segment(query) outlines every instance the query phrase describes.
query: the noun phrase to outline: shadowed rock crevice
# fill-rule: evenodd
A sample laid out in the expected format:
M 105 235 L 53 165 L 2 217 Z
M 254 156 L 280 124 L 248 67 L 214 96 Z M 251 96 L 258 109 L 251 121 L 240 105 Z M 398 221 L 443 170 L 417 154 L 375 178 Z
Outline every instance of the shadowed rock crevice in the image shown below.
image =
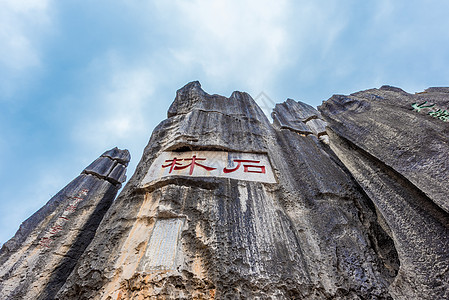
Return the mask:
M 65 254 L 63 259 L 55 269 L 38 299 L 44 300 L 47 299 L 54 299 L 57 293 L 66 281 L 78 261 L 78 260 L 93 238 L 96 232 L 96 229 L 102 220 L 106 212 L 110 206 L 116 195 L 117 191 L 116 187 L 110 186 L 104 194 L 105 201 L 100 202 L 95 208 L 84 225 L 80 230 L 83 234 L 78 236 L 71 246 L 69 251 Z

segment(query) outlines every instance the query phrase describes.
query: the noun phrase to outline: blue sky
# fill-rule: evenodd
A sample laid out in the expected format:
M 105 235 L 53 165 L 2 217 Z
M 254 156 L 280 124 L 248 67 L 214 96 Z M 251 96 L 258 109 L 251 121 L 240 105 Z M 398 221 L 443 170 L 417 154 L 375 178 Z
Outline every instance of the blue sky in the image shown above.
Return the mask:
M 104 1 L 0 0 L 0 183 L 0 241 L 1 245 L 14 234 L 21 222 L 38 209 L 104 151 L 116 146 L 129 149 L 132 156 L 128 177 L 132 175 L 154 127 L 163 120 L 178 88 L 193 80 L 199 80 L 205 91 L 229 96 L 234 90 L 247 91 L 254 97 L 263 91 L 275 103 L 291 98 L 316 106 L 334 94 L 347 94 L 387 84 L 397 86 L 411 93 L 418 92 L 430 86 L 449 86 L 449 1 L 380 0 L 300 1 L 244 1 L 180 1 Z

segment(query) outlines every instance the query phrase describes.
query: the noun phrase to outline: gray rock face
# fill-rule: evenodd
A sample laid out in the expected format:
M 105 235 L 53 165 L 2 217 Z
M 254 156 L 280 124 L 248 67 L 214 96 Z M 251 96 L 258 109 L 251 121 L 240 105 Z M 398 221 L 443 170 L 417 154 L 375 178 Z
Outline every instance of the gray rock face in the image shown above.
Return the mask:
M 289 129 L 305 135 L 313 133 L 309 127 L 304 122 L 317 117 L 317 111 L 312 108 L 307 107 L 306 113 L 302 113 L 301 108 L 298 103 L 291 99 L 289 99 L 285 102 L 280 104 L 276 104 L 274 111 L 272 113 L 273 122 L 275 127 L 285 129 Z
M 277 103 L 272 113 L 273 124 L 276 129 L 288 129 L 304 135 L 313 134 L 319 137 L 326 142 L 328 141 L 326 129 L 326 123 L 322 120 L 319 112 L 311 106 L 301 102 L 297 102 L 291 99 L 287 99 L 284 103 L 278 104 Z
M 263 299 L 390 299 L 388 287 L 395 277 L 398 269 L 398 258 L 392 239 L 379 224 L 376 209 L 329 147 L 318 138 L 323 129 L 303 133 L 290 123 L 307 126 L 310 120 L 322 121 L 319 113 L 310 106 L 290 100 L 276 108 L 277 126 L 273 127 L 251 97 L 247 93 L 234 92 L 230 98 L 205 93 L 198 82 L 193 82 L 179 90 L 166 118 L 154 131 L 135 173 L 111 207 L 98 228 L 96 236 L 80 259 L 75 269 L 57 295 L 58 299 L 220 299 L 258 298 Z M 264 179 L 274 173 L 275 183 Z M 301 113 L 295 121 L 294 114 L 298 106 Z
M 448 109 L 449 105 L 448 94 L 439 92 L 410 95 L 397 88 L 384 87 L 379 90 L 370 90 L 354 94 L 350 96 L 334 96 L 320 108 L 327 118 L 332 117 L 331 129 L 345 139 L 356 142 L 357 146 L 385 163 L 403 176 L 429 197 L 439 206 L 448 213 L 449 207 L 447 183 L 449 164 L 447 157 L 449 150 L 448 137 L 449 129 L 447 121 L 427 114 L 435 111 Z M 424 104 L 422 108 L 413 109 L 412 104 L 419 105 L 427 101 L 429 104 Z M 435 104 L 431 108 L 426 108 L 430 103 Z
M 126 178 L 124 174 L 129 158 L 129 151 L 115 148 L 105 153 L 58 193 L 47 202 L 47 204 L 25 221 L 21 225 L 14 237 L 4 244 L 0 251 L 0 294 L 2 299 L 53 299 L 75 266 L 76 262 L 92 239 L 99 223 L 115 197 L 117 192 Z M 112 170 L 109 174 L 106 170 Z
M 448 142 L 449 130 L 449 88 L 429 88 L 425 92 L 411 95 L 398 88 L 384 86 L 379 89 L 374 89 L 360 92 L 347 96 L 333 96 L 319 108 L 329 125 L 328 130 L 331 148 L 350 171 L 368 196 L 372 199 L 383 221 L 380 223 L 393 239 L 398 253 L 400 264 L 399 273 L 390 287 L 390 292 L 395 299 L 449 299 L 449 263 L 449 164 L 448 160 L 449 146 Z
M 22 225 L 15 237 L 5 244 L 0 255 L 0 293 L 9 299 L 343 299 L 448 299 L 449 266 L 448 161 L 449 88 L 430 88 L 422 93 L 411 95 L 396 87 L 386 86 L 345 96 L 336 95 L 322 105 L 319 112 L 309 105 L 289 99 L 274 108 L 272 125 L 248 93 L 234 92 L 229 98 L 205 93 L 198 82 L 192 82 L 179 90 L 165 120 L 156 127 L 134 174 L 117 199 L 110 205 L 125 176 L 129 153 L 115 148 L 106 152 L 85 169 L 83 173 Z

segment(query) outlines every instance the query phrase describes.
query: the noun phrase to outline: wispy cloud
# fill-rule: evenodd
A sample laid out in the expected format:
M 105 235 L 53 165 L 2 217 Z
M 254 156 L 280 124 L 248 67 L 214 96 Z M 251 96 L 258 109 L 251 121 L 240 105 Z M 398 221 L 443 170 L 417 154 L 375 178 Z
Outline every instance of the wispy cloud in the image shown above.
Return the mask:
M 90 109 L 82 112 L 82 118 L 78 119 L 78 123 L 73 127 L 73 131 L 75 139 L 87 147 L 95 148 L 96 145 L 100 146 L 108 145 L 127 144 L 131 143 L 131 137 L 139 136 L 148 131 L 145 113 L 151 101 L 150 97 L 154 91 L 153 83 L 156 81 L 150 69 L 140 66 L 126 65 L 116 54 L 108 54 L 105 58 L 92 64 L 88 73 L 95 73 L 94 77 L 101 78 L 100 82 L 96 80 L 89 90 L 89 94 L 84 102 L 90 105 Z
M 26 1 L 10 0 L 1 0 L 0 5 L 0 73 L 2 79 L 0 83 L 0 91 L 4 98 L 12 94 L 18 86 L 17 82 L 21 79 L 22 76 L 27 76 L 28 70 L 41 66 L 41 61 L 39 45 L 41 35 L 48 30 L 51 22 L 49 16 L 49 8 L 50 0 L 30 0 Z
M 174 21 L 171 29 L 172 33 L 182 38 L 182 43 L 170 48 L 173 57 L 178 60 L 180 65 L 193 66 L 198 66 L 210 82 L 224 82 L 234 84 L 239 81 L 239 86 L 245 86 L 256 91 L 260 91 L 262 86 L 268 84 L 271 80 L 283 67 L 288 59 L 284 54 L 285 47 L 288 42 L 284 16 L 288 8 L 287 1 L 226 1 L 222 0 L 214 1 L 192 0 L 194 1 L 176 1 L 176 5 L 161 3 L 157 8 L 164 14 L 171 13 Z

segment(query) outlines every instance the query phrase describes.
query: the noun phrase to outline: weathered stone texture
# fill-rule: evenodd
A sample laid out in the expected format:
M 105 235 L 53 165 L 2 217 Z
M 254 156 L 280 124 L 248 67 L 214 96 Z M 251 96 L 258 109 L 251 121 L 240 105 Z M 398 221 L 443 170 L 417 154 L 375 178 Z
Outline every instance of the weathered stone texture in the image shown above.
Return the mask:
M 397 256 L 390 238 L 377 223 L 377 215 L 369 199 L 364 195 L 332 151 L 312 133 L 306 136 L 288 128 L 273 127 L 251 97 L 247 93 L 234 92 L 230 98 L 205 93 L 196 81 L 178 91 L 176 98 L 168 112 L 168 118 L 155 129 L 136 171 L 104 218 L 93 241 L 83 255 L 74 271 L 58 294 L 59 299 L 235 299 L 243 298 L 280 299 L 324 299 L 389 298 L 388 286 L 397 272 Z M 226 151 L 244 153 L 258 153 L 267 155 L 277 182 L 271 183 L 205 176 L 173 175 L 141 185 L 155 159 L 167 151 L 177 151 L 186 155 L 193 151 Z M 165 223 L 182 225 L 178 243 L 170 242 L 157 244 L 152 238 L 152 233 L 161 236 L 156 226 Z M 173 245 L 169 252 L 174 261 L 170 269 L 171 260 L 158 270 L 155 266 L 161 263 L 144 260 L 156 252 L 146 253 L 158 245 L 167 249 L 168 244 Z M 320 113 L 308 107 L 315 120 Z M 299 121 L 307 126 L 307 118 Z
M 0 252 L 0 294 L 2 299 L 52 299 L 64 283 L 83 252 L 94 236 L 97 227 L 105 213 L 111 204 L 125 177 L 121 174 L 121 179 L 110 178 L 104 173 L 100 174 L 91 169 L 86 168 L 80 175 L 49 200 L 47 204 L 29 218 L 23 222 L 15 236 L 4 244 Z M 124 159 L 119 161 L 107 158 L 103 155 L 99 160 L 103 161 L 103 170 L 112 169 L 116 166 L 128 163 L 129 151 L 116 149 L 110 150 L 122 154 Z
M 274 126 L 278 128 L 289 129 L 305 135 L 312 133 L 311 129 L 306 125 L 304 121 L 309 120 L 313 117 L 316 117 L 316 115 L 310 113 L 310 109 L 306 110 L 309 114 L 304 114 L 298 115 L 301 111 L 296 102 L 292 99 L 288 99 L 285 103 L 277 104 L 272 114 Z
M 422 93 L 411 95 L 398 88 L 385 86 L 380 88 L 356 93 L 349 96 L 335 95 L 320 107 L 321 114 L 328 120 L 331 147 L 339 158 L 348 168 L 375 205 L 382 220 L 380 223 L 393 239 L 399 256 L 400 266 L 399 273 L 390 287 L 391 294 L 396 299 L 448 299 L 449 265 L 449 200 L 449 164 L 448 160 L 449 146 L 448 142 L 449 126 L 444 117 L 438 118 L 429 113 L 438 109 L 445 110 L 449 108 L 449 88 L 430 88 Z
M 326 123 L 321 118 L 321 114 L 311 106 L 301 102 L 297 102 L 291 99 L 287 99 L 284 103 L 276 104 L 276 105 L 272 113 L 273 125 L 276 129 L 288 129 L 304 135 L 314 134 L 322 140 L 327 143 L 328 141 L 326 129 Z
M 165 120 L 156 127 L 133 176 L 102 219 L 102 215 L 112 200 L 76 200 L 78 193 L 71 201 L 88 204 L 90 209 L 73 211 L 74 222 L 55 237 L 49 249 L 34 252 L 54 221 L 67 207 L 62 204 L 68 191 L 79 193 L 85 188 L 103 195 L 112 195 L 126 178 L 124 174 L 130 153 L 114 149 L 106 152 L 83 171 L 82 175 L 21 226 L 17 235 L 4 246 L 1 288 L 14 297 L 24 296 L 43 299 L 222 299 L 448 299 L 449 274 L 448 160 L 448 126 L 449 88 L 430 88 L 422 93 L 411 95 L 398 88 L 386 86 L 345 96 L 336 95 L 323 104 L 318 111 L 309 105 L 289 99 L 274 108 L 272 125 L 248 93 L 234 92 L 229 98 L 205 93 L 198 82 L 192 82 L 179 90 Z M 37 271 L 26 271 L 28 266 L 37 266 Z M 45 274 L 38 281 L 36 274 Z
M 379 90 L 373 89 L 346 96 L 337 95 L 328 100 L 321 108 L 322 113 L 326 115 L 326 119 L 331 122 L 330 126 L 334 132 L 343 138 L 350 141 L 360 148 L 386 164 L 403 176 L 429 197 L 445 211 L 449 212 L 448 187 L 449 160 L 447 161 L 449 128 L 448 123 L 426 114 L 435 108 L 425 108 L 419 112 L 412 110 L 412 103 L 422 103 L 427 101 L 442 109 L 449 109 L 449 98 L 447 93 L 437 92 L 427 92 L 411 95 L 397 88 L 383 87 Z

